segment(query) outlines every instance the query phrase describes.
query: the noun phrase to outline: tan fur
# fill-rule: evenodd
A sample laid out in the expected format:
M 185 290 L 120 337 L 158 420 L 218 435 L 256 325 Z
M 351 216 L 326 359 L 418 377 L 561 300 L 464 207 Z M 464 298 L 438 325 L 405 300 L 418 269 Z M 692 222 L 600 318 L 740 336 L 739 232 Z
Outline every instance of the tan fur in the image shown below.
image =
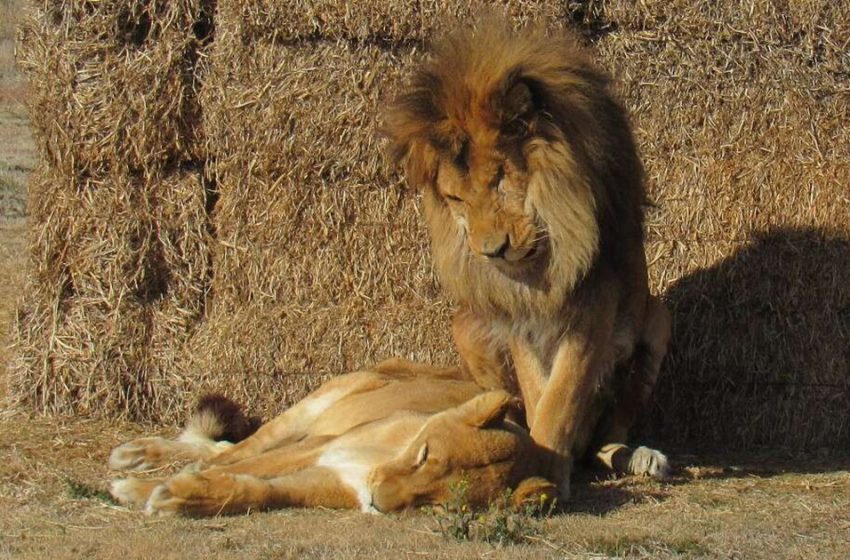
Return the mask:
M 489 19 L 447 37 L 414 75 L 410 86 L 387 111 L 384 124 L 391 155 L 404 163 L 409 182 L 422 191 L 434 262 L 445 290 L 460 306 L 453 325 L 456 344 L 468 372 L 485 387 L 519 392 L 524 399 L 530 433 L 538 444 L 554 453 L 547 472 L 567 495 L 573 457 L 609 443 L 623 443 L 629 427 L 651 393 L 669 338 L 669 316 L 663 305 L 649 294 L 642 234 L 643 174 L 626 114 L 609 90 L 607 76 L 593 66 L 575 40 L 565 32 L 551 37 L 533 29 L 516 34 Z M 599 460 L 612 467 L 604 452 Z
M 535 475 L 537 451 L 526 431 L 504 417 L 517 404 L 516 400 L 504 391 L 485 391 L 462 376 L 459 369 L 438 369 L 393 359 L 370 370 L 337 377 L 258 430 L 254 435 L 231 447 L 215 449 L 198 438 L 202 426 L 221 432 L 221 424 L 210 419 L 189 422 L 194 438 L 181 438 L 182 447 L 168 446 L 162 438 L 145 438 L 124 444 L 113 452 L 110 464 L 113 469 L 132 469 L 139 465 L 133 458 L 145 457 L 147 469 L 174 459 L 167 451 L 174 450 L 180 457 L 206 461 L 167 479 L 126 478 L 112 482 L 112 494 L 122 503 L 143 505 L 149 513 L 179 513 L 193 515 L 211 515 L 290 506 L 349 508 L 385 512 L 425 504 L 445 503 L 450 497 L 452 484 L 464 479 L 470 483 L 467 497 L 473 506 L 485 504 L 509 487 L 517 489 L 517 500 L 548 492 L 553 497 L 555 487 Z M 190 439 L 197 444 L 194 458 L 185 443 Z

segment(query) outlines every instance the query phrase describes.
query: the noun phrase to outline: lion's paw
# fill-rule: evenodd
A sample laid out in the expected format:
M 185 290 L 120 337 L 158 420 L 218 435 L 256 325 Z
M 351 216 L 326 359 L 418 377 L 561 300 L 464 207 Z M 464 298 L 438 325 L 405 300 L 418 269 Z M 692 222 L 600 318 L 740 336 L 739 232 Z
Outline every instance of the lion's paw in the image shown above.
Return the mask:
M 638 475 L 647 475 L 657 479 L 664 479 L 668 477 L 670 470 L 668 459 L 663 453 L 657 450 L 643 446 L 634 449 L 629 460 L 628 467 L 630 473 Z

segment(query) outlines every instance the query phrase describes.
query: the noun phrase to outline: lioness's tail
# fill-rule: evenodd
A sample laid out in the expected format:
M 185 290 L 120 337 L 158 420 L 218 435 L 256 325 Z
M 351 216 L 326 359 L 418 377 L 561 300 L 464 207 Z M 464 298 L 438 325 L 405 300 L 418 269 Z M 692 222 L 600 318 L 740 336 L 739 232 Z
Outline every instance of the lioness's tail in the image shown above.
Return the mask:
M 212 441 L 226 441 L 232 443 L 236 443 L 252 435 L 261 425 L 261 420 L 256 417 L 248 417 L 237 403 L 222 395 L 213 393 L 205 395 L 200 399 L 178 439 L 187 443 L 204 443 Z

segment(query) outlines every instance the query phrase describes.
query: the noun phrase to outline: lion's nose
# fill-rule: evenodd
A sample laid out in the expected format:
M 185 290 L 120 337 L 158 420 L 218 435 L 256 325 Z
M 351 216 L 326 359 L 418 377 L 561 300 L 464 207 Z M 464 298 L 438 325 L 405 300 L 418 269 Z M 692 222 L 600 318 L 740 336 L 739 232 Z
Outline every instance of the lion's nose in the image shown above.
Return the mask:
M 504 237 L 486 240 L 482 247 L 481 253 L 489 258 L 503 258 L 510 245 L 509 239 L 507 235 L 502 236 Z

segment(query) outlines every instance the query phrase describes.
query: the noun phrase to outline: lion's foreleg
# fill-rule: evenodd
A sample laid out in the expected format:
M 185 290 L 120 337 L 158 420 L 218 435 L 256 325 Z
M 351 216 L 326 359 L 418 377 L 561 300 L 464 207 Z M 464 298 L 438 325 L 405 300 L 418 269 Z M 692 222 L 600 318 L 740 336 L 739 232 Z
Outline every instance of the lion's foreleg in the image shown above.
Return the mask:
M 646 348 L 646 353 L 642 360 L 636 364 L 641 385 L 640 396 L 642 406 L 646 406 L 650 400 L 659 375 L 662 363 L 667 353 L 671 336 L 672 322 L 671 314 L 665 305 L 658 297 L 650 295 L 648 299 L 646 317 L 640 339 L 640 343 Z
M 588 424 L 595 407 L 598 391 L 607 380 L 613 366 L 610 345 L 611 335 L 613 331 L 613 313 L 606 314 L 597 309 L 591 323 L 570 331 L 561 341 L 555 354 L 548 381 L 539 400 L 530 432 L 535 442 L 549 452 L 542 475 L 550 477 L 558 486 L 563 500 L 569 496 L 569 482 L 573 459 L 573 448 L 584 431 L 592 429 Z
M 518 337 L 512 337 L 510 345 L 516 375 L 516 379 L 526 412 L 527 422 L 530 428 L 534 423 L 537 407 L 547 383 L 548 374 L 542 361 L 528 342 Z
M 648 298 L 644 324 L 623 385 L 619 389 L 615 406 L 601 426 L 602 445 L 595 451 L 595 459 L 601 466 L 619 474 L 629 474 L 646 475 L 661 479 L 668 475 L 670 469 L 667 457 L 660 451 L 646 447 L 632 448 L 626 445 L 628 433 L 640 414 L 649 405 L 660 371 L 662 362 L 667 352 L 671 331 L 671 315 L 660 299 L 650 294 Z

